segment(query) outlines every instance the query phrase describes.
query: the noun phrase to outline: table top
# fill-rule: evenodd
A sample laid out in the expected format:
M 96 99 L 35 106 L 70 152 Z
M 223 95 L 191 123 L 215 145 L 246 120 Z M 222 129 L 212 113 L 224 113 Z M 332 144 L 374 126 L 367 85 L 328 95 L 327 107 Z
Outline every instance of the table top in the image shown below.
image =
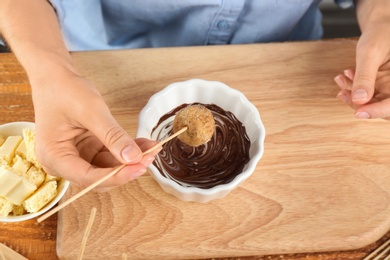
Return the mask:
M 196 77 L 213 80 L 218 80 L 233 85 L 242 79 L 220 73 L 225 70 L 235 68 L 240 71 L 254 64 L 246 64 L 245 60 L 233 60 L 229 57 L 213 59 L 213 55 L 238 51 L 249 53 L 265 45 L 258 44 L 256 45 L 228 46 L 189 47 L 142 50 L 133 50 L 99 53 L 100 55 L 111 56 L 117 59 L 125 52 L 130 52 L 132 60 L 136 69 L 135 73 L 126 78 L 130 85 L 144 86 L 154 84 L 162 88 L 170 83 Z M 40 224 L 33 220 L 20 223 L 0 223 L 0 242 L 8 246 L 29 259 L 57 259 L 56 250 L 57 226 L 57 213 Z M 15 121 L 34 121 L 34 114 L 31 96 L 31 89 L 26 74 L 13 55 L 9 53 L 2 53 L 0 57 L 0 112 L 0 124 Z M 329 66 L 329 75 L 335 75 L 346 68 L 353 67 L 356 41 L 352 39 L 340 39 L 329 42 L 325 41 L 302 43 L 266 44 L 265 52 L 272 52 L 275 45 L 275 51 L 283 50 L 287 52 L 297 50 L 305 50 L 308 46 L 320 52 L 325 46 L 326 49 L 341 48 L 342 50 L 334 53 L 334 58 L 340 60 Z M 360 249 L 346 251 L 301 253 L 284 255 L 259 256 L 255 259 L 279 259 L 283 258 L 294 259 L 361 259 L 379 246 L 390 237 L 390 231 L 377 241 Z M 179 67 L 168 74 L 165 70 L 148 72 L 148 64 L 159 62 L 162 67 L 165 63 L 173 64 L 179 61 L 183 53 L 190 55 L 197 55 L 201 53 L 208 53 L 212 64 L 204 68 L 196 64 L 189 70 L 182 71 Z M 289 65 L 298 66 L 303 64 L 292 60 L 285 60 L 286 66 L 276 73 L 277 77 L 270 77 L 276 71 L 270 71 L 272 61 L 258 61 L 263 64 L 258 73 L 264 73 L 263 79 L 267 82 L 275 81 L 282 82 L 290 79 L 283 77 Z M 97 72 L 92 69 L 96 53 L 92 52 L 73 53 L 76 65 L 85 69 L 81 71 L 88 77 Z M 108 92 L 101 88 L 102 95 L 108 100 L 108 104 L 112 109 L 114 114 L 123 112 L 120 107 L 116 107 L 112 96 L 120 96 L 120 93 Z M 137 98 L 140 93 L 136 92 L 134 102 L 135 109 L 141 109 L 147 100 Z M 98 87 L 110 84 L 111 78 L 103 79 L 99 78 L 95 83 Z M 116 67 L 107 68 L 114 79 Z M 315 58 L 308 55 L 300 55 L 301 59 Z M 313 60 L 312 63 L 320 64 L 322 60 Z M 142 93 L 146 98 L 154 93 Z M 135 127 L 129 133 L 135 134 Z M 315 84 L 316 74 L 312 76 Z M 334 79 L 329 77 L 329 84 Z M 340 52 L 344 53 L 341 59 Z M 275 61 L 278 56 L 273 56 Z M 255 73 L 252 67 L 251 73 Z M 131 128 L 125 124 L 125 128 Z M 250 82 L 247 78 L 246 83 Z

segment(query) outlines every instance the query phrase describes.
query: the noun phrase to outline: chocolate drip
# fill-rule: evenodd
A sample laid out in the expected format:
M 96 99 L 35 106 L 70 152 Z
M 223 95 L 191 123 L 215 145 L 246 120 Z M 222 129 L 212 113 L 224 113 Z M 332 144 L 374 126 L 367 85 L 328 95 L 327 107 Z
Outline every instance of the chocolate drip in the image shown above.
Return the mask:
M 230 112 L 225 110 L 214 104 L 202 104 L 212 112 L 215 122 L 216 129 L 210 141 L 203 145 L 196 147 L 192 147 L 185 144 L 176 138 L 166 143 L 153 164 L 158 168 L 162 175 L 175 181 L 183 186 L 190 186 L 207 189 L 220 184 L 226 184 L 233 180 L 243 169 L 245 165 L 249 160 L 249 155 L 250 141 L 245 129 L 241 122 Z M 155 127 L 152 132 L 156 131 L 159 126 L 165 121 L 169 121 L 162 127 L 157 135 L 157 140 L 161 140 L 172 134 L 172 120 L 166 120 L 172 117 L 173 118 L 178 111 L 190 104 L 183 104 L 163 116 Z

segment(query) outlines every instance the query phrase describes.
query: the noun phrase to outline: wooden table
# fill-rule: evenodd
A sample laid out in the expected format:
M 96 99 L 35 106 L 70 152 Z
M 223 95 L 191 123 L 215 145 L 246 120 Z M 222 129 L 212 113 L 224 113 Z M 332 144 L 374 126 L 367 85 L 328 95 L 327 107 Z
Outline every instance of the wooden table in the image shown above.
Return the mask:
M 323 99 L 331 106 L 338 106 L 341 112 L 353 116 L 353 112 L 334 99 L 338 89 L 333 82 L 333 77 L 344 69 L 354 67 L 354 57 L 356 41 L 352 39 L 338 39 L 340 40 L 298 43 L 267 44 L 232 46 L 189 47 L 178 48 L 131 50 L 124 51 L 72 53 L 75 63 L 85 75 L 95 83 L 111 108 L 114 115 L 135 114 L 145 105 L 149 97 L 156 91 L 173 82 L 196 78 L 221 81 L 233 87 L 239 87 L 245 84 L 253 85 L 272 84 L 280 88 L 280 95 L 284 95 L 282 90 L 297 81 L 312 84 L 322 83 L 318 91 L 323 91 Z M 34 220 L 18 223 L 0 223 L 0 241 L 29 259 L 57 259 L 56 250 L 57 224 L 58 216 L 57 214 L 39 224 Z M 34 121 L 34 114 L 29 83 L 25 73 L 11 53 L 0 54 L 0 124 L 15 121 Z M 361 259 L 379 246 L 390 237 L 390 233 L 383 232 L 383 237 L 360 249 L 331 252 L 296 253 L 292 254 L 260 256 L 247 258 L 269 259 Z M 133 99 L 125 98 L 120 91 L 111 91 L 110 86 L 123 84 L 132 89 Z M 137 126 L 131 125 L 126 121 L 118 121 L 134 136 Z M 298 93 L 300 101 L 311 98 L 302 85 L 302 90 Z M 112 59 L 112 64 L 104 66 L 95 66 L 96 62 L 100 62 Z M 257 99 L 256 90 L 245 93 L 251 99 Z M 299 74 L 291 74 L 288 68 L 294 68 Z M 259 57 L 253 58 L 251 53 L 258 53 Z M 127 68 L 122 66 L 129 64 L 130 59 L 132 66 Z M 98 71 L 95 67 L 104 68 L 104 71 Z M 97 77 L 101 73 L 109 77 Z

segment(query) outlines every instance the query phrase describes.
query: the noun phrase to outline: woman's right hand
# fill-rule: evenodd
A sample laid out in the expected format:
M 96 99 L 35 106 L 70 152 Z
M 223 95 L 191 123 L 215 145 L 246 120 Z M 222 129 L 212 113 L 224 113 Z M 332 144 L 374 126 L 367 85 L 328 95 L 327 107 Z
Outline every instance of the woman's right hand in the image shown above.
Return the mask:
M 154 156 L 158 153 L 159 149 L 142 157 L 142 153 L 157 143 L 144 138 L 133 140 L 117 122 L 112 115 L 103 99 L 95 87 L 86 79 L 72 72 L 67 72 L 40 79 L 29 79 L 32 85 L 36 127 L 37 158 L 48 174 L 61 177 L 81 186 L 87 186 L 101 178 L 122 164 L 128 165 L 111 178 L 98 187 L 103 190 L 127 183 L 146 172 L 146 167 L 153 162 Z

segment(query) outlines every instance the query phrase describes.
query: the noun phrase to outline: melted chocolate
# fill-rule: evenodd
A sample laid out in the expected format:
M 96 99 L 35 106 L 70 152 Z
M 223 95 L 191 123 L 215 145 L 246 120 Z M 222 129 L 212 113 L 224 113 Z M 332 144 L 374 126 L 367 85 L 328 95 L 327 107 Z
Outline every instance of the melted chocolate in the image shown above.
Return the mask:
M 215 122 L 215 131 L 210 141 L 197 147 L 192 147 L 185 144 L 176 137 L 165 144 L 153 163 L 159 170 L 162 175 L 175 181 L 183 186 L 190 186 L 207 189 L 220 184 L 226 184 L 233 180 L 243 169 L 245 165 L 249 160 L 249 156 L 250 140 L 242 123 L 230 112 L 225 110 L 214 104 L 204 105 L 212 112 Z M 173 133 L 172 130 L 173 118 L 178 111 L 190 104 L 183 104 L 161 117 L 157 125 L 151 133 L 157 134 L 157 140 L 164 139 Z M 160 128 L 158 133 L 153 132 Z

